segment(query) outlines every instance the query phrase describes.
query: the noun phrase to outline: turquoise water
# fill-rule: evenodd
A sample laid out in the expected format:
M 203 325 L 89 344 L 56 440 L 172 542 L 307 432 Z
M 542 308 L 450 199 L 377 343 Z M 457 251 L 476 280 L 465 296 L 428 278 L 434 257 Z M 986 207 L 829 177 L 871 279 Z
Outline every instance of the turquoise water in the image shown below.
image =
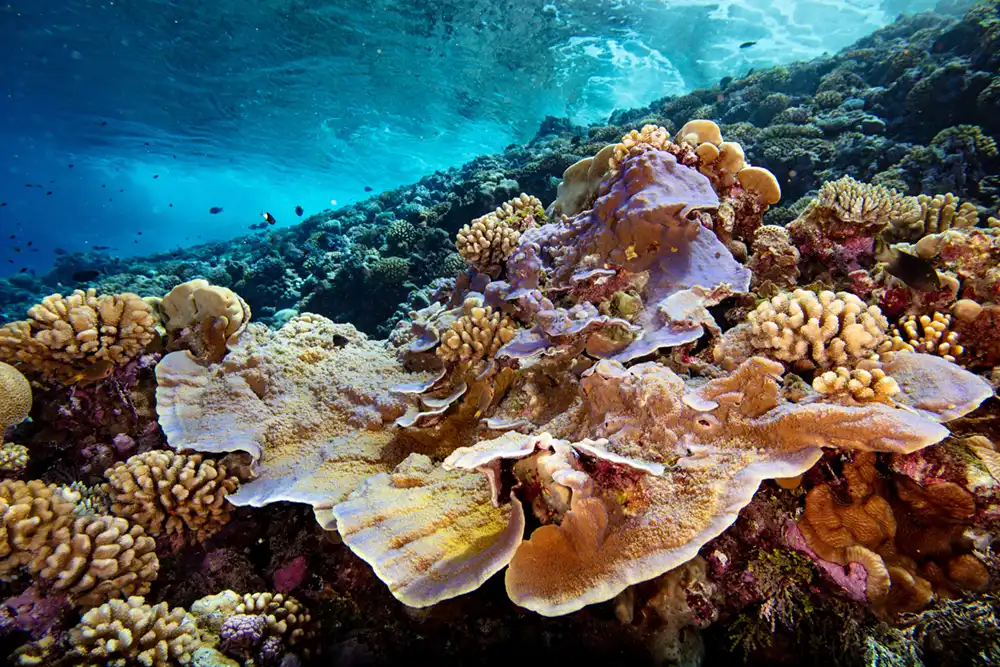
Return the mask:
M 34 0 L 0 5 L 0 202 L 0 228 L 0 275 L 48 269 L 56 248 L 72 251 L 107 245 L 119 256 L 157 252 L 245 234 L 269 210 L 281 226 L 297 224 L 296 205 L 308 214 L 356 201 L 533 137 L 545 115 L 564 117 L 578 124 L 605 123 L 610 114 L 778 64 L 833 52 L 889 22 L 899 13 L 933 8 L 932 0 L 820 0 L 780 3 L 743 0 L 508 2 L 382 2 L 146 0 L 129 1 Z

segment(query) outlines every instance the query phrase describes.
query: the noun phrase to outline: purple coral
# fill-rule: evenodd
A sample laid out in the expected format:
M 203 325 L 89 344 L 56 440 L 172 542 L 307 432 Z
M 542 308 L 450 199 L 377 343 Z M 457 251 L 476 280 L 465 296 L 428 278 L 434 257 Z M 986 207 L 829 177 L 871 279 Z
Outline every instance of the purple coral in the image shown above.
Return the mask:
M 264 616 L 254 615 L 245 615 L 241 614 L 231 616 L 224 622 L 220 631 L 220 638 L 222 647 L 225 652 L 242 657 L 247 657 L 256 652 L 264 640 L 267 629 L 267 624 Z

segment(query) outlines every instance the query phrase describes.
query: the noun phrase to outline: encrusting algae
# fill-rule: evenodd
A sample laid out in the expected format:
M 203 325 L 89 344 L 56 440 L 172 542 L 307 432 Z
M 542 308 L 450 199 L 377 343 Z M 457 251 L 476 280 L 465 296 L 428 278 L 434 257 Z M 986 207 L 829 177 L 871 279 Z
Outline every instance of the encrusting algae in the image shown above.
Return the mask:
M 115 436 L 123 454 L 103 465 L 103 483 L 90 487 L 8 479 L 0 482 L 0 573 L 26 577 L 44 594 L 61 595 L 82 611 L 77 624 L 21 648 L 17 664 L 277 664 L 286 653 L 306 657 L 316 648 L 316 614 L 285 593 L 224 591 L 184 607 L 160 601 L 160 558 L 229 539 L 237 508 L 288 502 L 310 505 L 319 523 L 365 563 L 401 603 L 421 608 L 474 591 L 502 569 L 510 601 L 545 616 L 558 616 L 613 599 L 619 619 L 637 624 L 634 610 L 647 603 L 675 639 L 709 606 L 703 624 L 716 620 L 731 568 L 745 566 L 778 579 L 808 570 L 808 583 L 893 622 L 940 599 L 989 588 L 993 562 L 966 531 L 983 531 L 1000 513 L 1000 477 L 974 470 L 1000 471 L 995 441 L 967 416 L 994 394 L 984 378 L 964 368 L 966 329 L 989 305 L 984 299 L 945 313 L 913 297 L 901 311 L 883 298 L 896 284 L 873 279 L 875 241 L 931 243 L 940 235 L 983 235 L 969 209 L 950 196 L 918 199 L 847 177 L 827 184 L 792 224 L 764 226 L 763 215 L 780 199 L 779 183 L 709 120 L 694 120 L 672 134 L 650 124 L 567 169 L 551 208 L 525 193 L 460 229 L 455 246 L 468 266 L 382 341 L 313 313 L 293 314 L 277 330 L 251 321 L 250 307 L 234 291 L 194 279 L 158 299 L 80 291 L 52 296 L 0 332 L 0 424 L 8 431 L 32 410 L 31 386 L 79 387 L 114 380 L 148 355 L 157 363 L 147 383 L 168 449 Z M 982 297 L 990 270 L 963 265 L 946 253 L 935 260 L 941 272 L 953 271 L 962 295 Z M 738 543 L 757 550 L 740 522 L 758 513 L 768 556 L 738 563 L 718 555 Z M 948 422 L 976 440 L 966 451 L 978 467 L 935 458 L 953 442 Z M 10 444 L 1 457 L 6 471 L 34 470 Z M 681 580 L 694 592 L 680 604 Z

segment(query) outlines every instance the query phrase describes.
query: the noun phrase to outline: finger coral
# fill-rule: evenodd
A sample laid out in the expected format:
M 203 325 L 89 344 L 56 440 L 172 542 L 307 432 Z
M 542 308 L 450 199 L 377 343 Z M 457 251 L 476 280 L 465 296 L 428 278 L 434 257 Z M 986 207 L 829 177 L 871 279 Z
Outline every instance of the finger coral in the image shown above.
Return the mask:
M 11 443 L 3 443 L 0 447 L 0 473 L 4 472 L 9 473 L 18 473 L 22 471 L 27 467 L 29 460 L 29 455 L 27 447 Z
M 872 358 L 886 343 L 888 322 L 877 306 L 869 306 L 852 293 L 825 291 L 819 293 L 798 289 L 790 293 L 785 292 L 763 302 L 747 316 L 747 322 L 729 331 L 715 351 L 717 362 L 729 363 L 745 354 L 760 353 L 776 360 L 795 365 L 825 369 L 837 366 L 850 366 L 863 359 Z M 750 351 L 740 351 L 741 345 L 750 347 Z
M 64 487 L 33 480 L 28 482 L 4 480 L 0 482 L 0 512 L 3 520 L 0 529 L 0 576 L 7 577 L 14 575 L 19 568 L 29 563 L 49 542 L 53 532 L 71 523 L 74 518 L 74 508 L 79 496 Z
M 926 235 L 940 233 L 953 228 L 962 229 L 976 227 L 980 216 L 975 206 L 969 202 L 960 202 L 959 198 L 950 192 L 933 196 L 921 194 L 916 197 L 920 207 L 919 214 L 906 216 L 894 217 L 889 228 L 885 230 L 885 235 L 890 241 L 915 241 Z
M 520 196 L 504 203 L 494 211 L 473 221 L 460 229 L 456 239 L 456 247 L 459 254 L 472 266 L 485 273 L 498 276 L 508 258 L 518 244 L 522 232 L 538 223 L 543 222 L 545 218 L 541 202 L 536 198 L 522 193 Z
M 156 579 L 159 567 L 153 539 L 145 535 L 142 528 L 118 517 L 85 514 L 52 531 L 46 544 L 33 554 L 28 566 L 29 572 L 54 590 L 68 595 L 79 604 L 87 607 L 101 604 L 112 598 L 148 593 L 152 581 Z
M 166 602 L 149 606 L 142 597 L 133 596 L 125 600 L 112 600 L 85 613 L 77 626 L 70 630 L 68 640 L 69 648 L 68 655 L 77 665 L 117 665 L 121 667 L 171 667 L 190 664 L 194 652 L 200 645 L 194 618 L 181 607 L 170 608 Z
M 133 456 L 124 462 L 120 462 L 105 472 L 112 513 L 144 528 L 150 536 L 173 535 L 193 541 L 204 541 L 228 522 L 231 508 L 225 497 L 238 489 L 239 480 L 227 471 L 225 464 L 205 459 L 199 454 L 180 454 L 169 451 L 154 451 Z
M 299 645 L 310 639 L 313 633 L 312 618 L 308 611 L 296 598 L 278 593 L 262 592 L 242 595 L 234 610 L 237 615 L 256 616 L 264 620 L 264 631 L 268 636 L 275 637 L 291 646 Z
M 453 361 L 467 363 L 485 357 L 492 357 L 502 345 L 510 342 L 514 335 L 515 326 L 510 317 L 494 311 L 491 306 L 483 306 L 469 297 L 463 305 L 465 314 L 453 322 L 449 328 L 441 335 L 441 344 L 437 349 L 438 357 L 447 362 Z
M 872 367 L 860 367 L 850 370 L 842 366 L 816 376 L 813 381 L 812 385 L 815 390 L 822 394 L 829 394 L 846 393 L 858 402 L 871 401 L 890 402 L 891 397 L 900 392 L 898 384 L 894 379 L 886 375 L 885 371 L 877 364 Z
M 205 280 L 197 279 L 175 286 L 159 303 L 159 310 L 172 347 L 189 349 L 198 357 L 219 360 L 224 356 L 228 345 L 232 344 L 249 323 L 251 314 L 249 307 L 243 299 L 229 289 L 211 285 Z
M 932 316 L 922 315 L 919 318 L 913 315 L 904 316 L 891 330 L 892 350 L 904 350 L 938 355 L 950 361 L 954 362 L 963 355 L 964 349 L 959 343 L 960 338 L 957 332 L 951 330 L 951 315 L 935 312 Z
M 17 366 L 23 371 L 40 378 L 70 384 L 100 379 L 115 366 L 123 364 L 139 355 L 156 336 L 156 319 L 150 306 L 135 294 L 127 293 L 97 296 L 95 289 L 77 290 L 66 298 L 59 294 L 49 296 L 28 311 L 28 319 L 4 325 L 0 330 L 0 359 Z

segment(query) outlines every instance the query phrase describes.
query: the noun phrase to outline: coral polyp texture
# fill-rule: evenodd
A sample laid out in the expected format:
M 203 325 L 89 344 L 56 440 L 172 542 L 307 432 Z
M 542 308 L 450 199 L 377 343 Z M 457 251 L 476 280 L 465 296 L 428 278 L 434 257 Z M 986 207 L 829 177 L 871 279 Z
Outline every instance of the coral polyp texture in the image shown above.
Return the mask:
M 751 664 L 963 665 L 1000 663 L 997 538 L 1000 505 L 1000 224 L 996 223 L 1000 10 L 986 2 L 959 19 L 906 17 L 834 57 L 749 73 L 639 110 L 614 112 L 611 126 L 582 128 L 551 118 L 531 143 L 377 196 L 228 244 L 117 265 L 95 253 L 61 256 L 52 275 L 3 280 L 0 304 L 18 320 L 0 329 L 0 573 L 8 598 L 0 608 L 0 631 L 21 665 L 296 665 L 457 661 L 509 662 L 511 655 L 547 660 L 698 665 L 744 659 Z M 97 272 L 95 288 L 41 299 L 84 269 Z
M 151 536 L 173 535 L 201 542 L 229 522 L 231 507 L 225 499 L 228 494 L 235 492 L 239 485 L 238 477 L 228 474 L 225 464 L 206 459 L 196 454 L 180 454 L 169 451 L 154 451 L 134 456 L 106 471 L 107 490 L 112 512 L 140 526 Z
M 113 367 L 124 364 L 139 355 L 156 337 L 156 319 L 151 307 L 137 295 L 130 293 L 98 295 L 95 289 L 77 290 L 67 297 L 57 294 L 49 296 L 28 311 L 28 319 L 4 325 L 0 330 L 0 359 L 34 376 L 70 384 L 83 381 L 93 381 L 106 375 Z

